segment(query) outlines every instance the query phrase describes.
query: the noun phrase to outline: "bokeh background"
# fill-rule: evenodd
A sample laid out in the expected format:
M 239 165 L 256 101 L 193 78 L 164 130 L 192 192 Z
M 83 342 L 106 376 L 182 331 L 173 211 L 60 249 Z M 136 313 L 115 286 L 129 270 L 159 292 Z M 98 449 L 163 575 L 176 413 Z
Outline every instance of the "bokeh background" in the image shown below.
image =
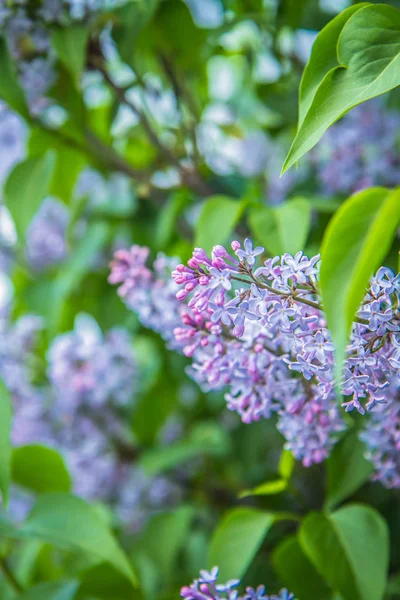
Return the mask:
M 96 505 L 101 515 L 116 531 L 140 575 L 144 599 L 172 599 L 206 564 L 210 535 L 226 510 L 238 504 L 305 513 L 323 506 L 327 463 L 308 467 L 292 462 L 274 419 L 246 425 L 226 408 L 223 391 L 200 389 L 190 375 L 190 360 L 175 351 L 171 327 L 177 314 L 168 274 L 177 263 L 188 259 L 194 246 L 207 248 L 250 236 L 274 255 L 301 250 L 311 256 L 318 253 L 325 227 L 343 200 L 356 191 L 372 185 L 400 185 L 400 99 L 397 91 L 358 107 L 333 126 L 299 165 L 280 178 L 280 169 L 296 129 L 298 87 L 317 31 L 351 2 L 335 0 L 42 0 L 0 0 L 0 152 L 0 374 L 13 398 L 13 444 L 21 450 L 15 463 L 9 512 L 16 521 L 22 520 L 43 490 L 71 491 Z M 94 577 L 113 582 L 111 591 L 94 583 L 91 564 L 41 543 L 13 547 L 13 560 L 22 582 L 54 581 L 79 575 L 87 585 L 80 598 L 129 598 L 125 583 L 107 569 Z M 155 310 L 127 308 L 108 279 L 113 252 L 134 244 L 148 247 L 164 289 L 154 291 Z M 400 508 L 398 491 L 368 480 L 353 497 L 376 507 L 388 520 L 392 534 L 392 573 L 400 569 Z M 279 589 L 283 574 L 273 557 L 279 542 L 295 525 L 279 524 L 263 545 L 246 576 L 246 583 L 268 582 L 271 589 Z M 282 456 L 294 469 L 292 490 L 238 501 L 241 492 L 276 477 Z M 34 463 L 43 446 L 56 450 L 62 458 L 42 478 Z M 17 597 L 4 576 L 0 578 L 0 598 Z M 394 247 L 386 265 L 397 269 L 397 255 Z M 273 213 L 273 231 L 267 228 Z M 376 469 L 375 479 L 385 479 Z

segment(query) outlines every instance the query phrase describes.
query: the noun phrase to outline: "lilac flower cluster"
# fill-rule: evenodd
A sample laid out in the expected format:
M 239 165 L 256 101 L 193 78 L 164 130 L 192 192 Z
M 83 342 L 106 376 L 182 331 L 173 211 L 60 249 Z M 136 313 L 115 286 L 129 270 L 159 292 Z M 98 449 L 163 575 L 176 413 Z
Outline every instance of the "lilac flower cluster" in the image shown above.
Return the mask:
M 286 447 L 307 466 L 325 459 L 345 426 L 337 406 L 334 388 L 334 351 L 320 305 L 317 283 L 318 279 L 319 256 L 309 259 L 300 252 L 294 257 L 288 254 L 267 260 L 262 267 L 255 268 L 256 258 L 264 252 L 263 247 L 254 248 L 250 240 L 246 240 L 243 249 L 239 242 L 232 242 L 233 255 L 221 246 L 215 246 L 210 258 L 203 249 L 196 249 L 187 266 L 178 265 L 172 274 L 179 288 L 176 298 L 185 302 L 179 310 L 169 294 L 168 314 L 174 310 L 175 318 L 164 321 L 161 316 L 157 322 L 158 328 L 168 340 L 168 325 L 173 326 L 177 345 L 185 355 L 193 358 L 190 374 L 205 390 L 229 388 L 226 394 L 228 408 L 237 412 L 245 423 L 271 417 L 275 412 L 278 417 L 278 428 L 286 439 Z M 362 413 L 378 404 L 391 401 L 387 386 L 387 373 L 399 373 L 398 352 L 400 325 L 397 308 L 400 280 L 389 269 L 381 268 L 371 282 L 369 289 L 355 322 L 346 360 L 342 392 L 346 398 L 345 406 L 347 411 L 355 409 Z M 118 252 L 112 266 L 111 283 L 122 283 L 118 293 L 137 311 L 136 298 L 145 297 L 148 302 L 147 309 L 152 312 L 152 300 L 163 286 L 145 265 L 148 251 L 134 246 L 130 251 Z
M 386 488 L 400 488 L 400 383 L 399 379 L 394 379 L 390 382 L 389 391 L 392 397 L 392 401 L 390 404 L 381 406 L 377 410 L 372 412 L 369 422 L 364 430 L 359 434 L 367 449 L 366 458 L 372 462 L 374 466 L 373 480 L 380 481 Z
M 27 2 L 20 2 L 10 3 L 5 0 L 1 0 L 0 7 L 0 34 L 5 36 L 11 56 L 15 59 L 21 83 L 26 95 L 31 111 L 36 114 L 40 112 L 46 104 L 45 95 L 55 79 L 54 62 L 50 52 L 50 36 L 45 24 L 41 19 L 31 15 L 29 11 Z
M 324 194 L 332 195 L 337 193 L 350 194 L 356 191 L 375 185 L 394 186 L 400 184 L 400 153 L 398 132 L 400 123 L 400 117 L 396 112 L 385 109 L 380 99 L 362 104 L 351 111 L 342 119 L 327 131 L 311 156 L 311 161 L 316 173 L 321 189 Z
M 69 215 L 68 210 L 64 204 L 54 198 L 48 197 L 43 202 L 28 228 L 26 238 L 26 255 L 27 261 L 31 268 L 36 271 L 42 271 L 52 266 L 57 265 L 64 261 L 68 254 L 67 241 L 66 239 L 69 220 Z
M 77 319 L 74 331 L 63 334 L 54 340 L 48 352 L 48 382 L 40 386 L 34 383 L 35 374 L 44 368 L 35 352 L 35 341 L 42 325 L 41 320 L 36 317 L 28 316 L 12 324 L 3 319 L 0 323 L 0 376 L 5 382 L 13 397 L 14 411 L 12 440 L 15 445 L 38 443 L 45 444 L 61 452 L 71 473 L 75 492 L 86 499 L 106 502 L 114 507 L 118 521 L 134 530 L 140 529 L 154 513 L 176 505 L 183 497 L 186 480 L 183 473 L 172 477 L 161 476 L 149 477 L 135 463 L 137 453 L 131 431 L 125 428 L 125 417 L 134 394 L 137 379 L 135 358 L 128 335 L 124 330 L 114 329 L 103 335 L 95 321 L 87 316 L 80 315 Z M 12 494 L 15 499 L 16 517 L 24 517 L 31 504 L 31 498 L 17 490 Z M 170 437 L 164 443 L 172 443 Z
M 6 104 L 0 101 L 0 151 L 2 158 L 0 166 L 0 185 L 5 181 L 11 168 L 24 157 L 25 151 L 26 128 L 21 118 L 11 110 L 10 110 Z
M 159 254 L 153 265 L 153 271 L 146 266 L 150 249 L 134 245 L 130 250 L 118 250 L 111 265 L 111 273 L 108 281 L 113 284 L 123 284 L 118 288 L 118 293 L 132 310 L 136 312 L 143 325 L 158 332 L 168 343 L 171 348 L 179 349 L 183 346 L 174 336 L 174 329 L 181 324 L 181 314 L 183 310 L 176 298 L 179 287 L 171 280 L 171 272 L 178 260 L 174 258 L 168 258 L 162 254 Z
M 16 241 L 16 233 L 15 228 L 6 207 L 2 205 L 1 190 L 11 170 L 16 163 L 23 159 L 25 151 L 26 128 L 22 120 L 2 102 L 0 100 L 0 154 L 2 158 L 0 165 L 0 273 L 4 273 L 9 272 L 13 258 L 13 247 Z
M 110 330 L 104 337 L 96 322 L 90 317 L 83 315 L 78 315 L 74 331 L 60 335 L 53 341 L 48 353 L 49 379 L 56 393 L 56 399 L 61 412 L 72 412 L 84 404 L 93 407 L 101 407 L 113 405 L 122 406 L 127 405 L 132 396 L 134 388 L 136 371 L 133 352 L 127 331 L 120 329 Z
M 184 586 L 181 590 L 181 597 L 187 600 L 294 600 L 295 596 L 285 589 L 280 591 L 279 595 L 267 595 L 266 590 L 264 585 L 260 585 L 255 589 L 250 587 L 246 588 L 244 595 L 239 596 L 238 587 L 240 584 L 240 580 L 231 580 L 224 584 L 218 583 L 218 577 L 219 571 L 218 567 L 214 567 L 210 572 L 204 571 L 200 571 L 200 577 L 193 582 L 189 587 Z
M 36 336 L 42 326 L 40 318 L 28 315 L 19 319 L 16 323 L 10 324 L 7 318 L 0 319 L 0 378 L 3 379 L 14 399 L 18 403 L 27 401 L 33 398 L 37 395 L 32 381 L 33 361 L 33 349 Z

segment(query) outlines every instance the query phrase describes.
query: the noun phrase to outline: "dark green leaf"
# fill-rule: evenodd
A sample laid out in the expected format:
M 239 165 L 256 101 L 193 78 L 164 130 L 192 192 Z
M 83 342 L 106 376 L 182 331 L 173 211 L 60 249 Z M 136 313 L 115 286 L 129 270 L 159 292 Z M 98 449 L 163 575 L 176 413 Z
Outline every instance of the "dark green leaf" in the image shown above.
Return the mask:
M 331 592 L 325 581 L 319 574 L 301 548 L 297 536 L 290 536 L 280 543 L 274 551 L 272 559 L 275 568 L 284 586 L 291 590 L 299 599 L 316 600 L 332 600 Z
M 332 514 L 312 513 L 307 516 L 300 529 L 300 541 L 303 549 L 317 569 L 333 589 L 339 591 L 344 600 L 382 600 L 385 591 L 388 565 L 389 537 L 386 523 L 377 511 L 370 507 L 361 505 L 348 505 Z
M 132 586 L 126 578 L 121 576 L 120 572 L 116 571 L 113 567 L 105 563 L 101 563 L 86 570 L 80 574 L 80 583 L 79 588 L 73 600 L 85 600 L 94 598 L 97 600 L 139 600 L 141 597 L 139 590 L 132 590 Z
M 157 515 L 152 519 L 133 548 L 133 561 L 137 554 L 143 555 L 144 554 L 150 559 L 156 568 L 157 573 L 164 583 L 174 579 L 174 570 L 178 556 L 179 551 L 184 548 L 187 541 L 191 524 L 195 515 L 194 507 L 186 506 L 182 506 L 173 512 Z
M 34 444 L 14 448 L 12 454 L 12 478 L 14 482 L 22 486 L 38 493 L 52 492 L 66 492 L 70 491 L 71 485 L 71 479 L 65 464 L 64 460 L 59 453 L 55 450 L 42 445 L 32 445 Z
M 382 188 L 370 188 L 351 197 L 342 205 L 330 222 L 324 236 L 321 253 L 320 288 L 328 325 L 336 348 L 336 357 L 339 376 L 345 355 L 345 351 L 355 314 L 365 294 L 369 279 L 382 262 L 389 250 L 400 222 L 400 188 L 392 192 Z
M 141 465 L 149 475 L 154 475 L 164 471 L 169 470 L 177 466 L 201 455 L 212 456 L 223 456 L 227 454 L 230 448 L 230 441 L 228 435 L 221 427 L 216 424 L 210 423 L 198 423 L 193 430 L 188 438 L 165 447 L 154 448 L 144 453 L 140 461 Z
M 367 481 L 373 470 L 372 464 L 364 458 L 365 448 L 359 439 L 357 431 L 351 431 L 337 444 L 327 462 L 327 487 L 325 507 L 329 510 L 352 494 L 362 485 Z

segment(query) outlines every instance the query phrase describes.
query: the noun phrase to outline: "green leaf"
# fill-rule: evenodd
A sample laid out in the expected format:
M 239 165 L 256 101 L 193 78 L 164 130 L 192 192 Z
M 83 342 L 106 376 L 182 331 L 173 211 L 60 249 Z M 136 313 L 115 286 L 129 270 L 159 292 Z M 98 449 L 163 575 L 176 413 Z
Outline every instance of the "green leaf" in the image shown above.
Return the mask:
M 169 470 L 194 458 L 200 455 L 220 457 L 226 455 L 230 449 L 230 442 L 229 437 L 225 431 L 217 424 L 211 423 L 198 423 L 193 429 L 188 438 L 165 447 L 153 448 L 144 453 L 140 460 L 140 464 L 145 470 L 148 475 L 154 475 Z
M 287 481 L 284 479 L 276 479 L 278 480 L 269 481 L 262 484 L 252 489 L 246 490 L 240 493 L 239 498 L 255 495 L 273 495 L 281 493 L 287 489 Z
M 45 312 L 49 320 L 49 327 L 53 334 L 58 331 L 62 322 L 63 310 L 67 303 L 69 297 L 77 288 L 94 263 L 94 260 L 105 246 L 110 237 L 111 230 L 109 224 L 102 222 L 94 222 L 89 225 L 85 234 L 75 250 L 70 256 L 68 260 L 58 271 L 57 277 L 54 282 L 52 291 L 49 295 L 49 305 Z
M 79 574 L 80 582 L 79 588 L 73 600 L 88 600 L 88 598 L 99 600 L 130 600 L 143 599 L 139 590 L 133 590 L 128 580 L 108 564 L 102 563 L 90 568 Z
M 321 31 L 322 40 L 315 43 L 310 61 L 310 66 L 306 70 L 301 89 L 299 128 L 283 167 L 282 173 L 295 163 L 318 142 L 326 130 L 350 109 L 365 101 L 387 92 L 400 84 L 400 10 L 384 5 L 372 5 L 366 4 L 352 14 L 348 12 L 326 30 Z M 333 64 L 333 53 L 335 49 L 337 57 L 336 64 Z
M 332 600 L 331 591 L 324 580 L 304 553 L 299 543 L 297 536 L 290 536 L 278 545 L 274 551 L 272 557 L 273 564 L 284 586 L 291 590 L 298 598 L 305 598 L 308 600 Z
M 113 536 L 105 522 L 94 508 L 81 499 L 72 495 L 59 493 L 51 493 L 40 496 L 37 502 L 19 531 L 22 537 L 30 537 L 37 538 L 62 548 L 80 551 L 108 563 L 125 576 L 132 584 L 136 585 L 136 577 L 124 553 Z
M 117 45 L 121 56 L 124 61 L 131 65 L 134 58 L 134 52 L 137 36 L 142 29 L 146 26 L 151 19 L 158 5 L 159 0 L 133 0 L 115 11 L 115 22 L 112 33 Z
M 353 14 L 362 8 L 369 5 L 366 3 L 361 3 L 354 6 L 349 7 L 334 18 L 323 28 L 315 39 L 309 60 L 304 70 L 300 85 L 299 94 L 299 127 L 300 127 L 311 106 L 318 88 L 329 71 L 338 66 L 337 49 L 337 44 L 343 29 L 347 22 Z
M 386 592 L 389 597 L 390 598 L 394 597 L 392 598 L 398 599 L 400 595 L 400 573 L 397 574 L 390 577 L 388 583 L 387 587 Z
M 281 455 L 278 470 L 281 477 L 286 480 L 290 480 L 294 468 L 296 463 L 296 460 L 291 451 L 283 449 Z
M 23 237 L 34 215 L 38 210 L 43 199 L 48 195 L 54 171 L 56 158 L 54 151 L 49 151 L 41 157 L 31 158 L 26 160 L 16 165 L 10 174 L 5 184 L 4 192 L 6 203 L 10 211 L 16 226 L 19 237 Z
M 184 210 L 191 203 L 191 195 L 185 190 L 180 190 L 172 195 L 159 211 L 156 224 L 155 237 L 156 248 L 165 249 L 176 231 L 177 225 L 177 220 Z
M 19 84 L 12 59 L 9 53 L 5 39 L 3 36 L 0 40 L 0 61 L 1 75 L 0 98 L 4 100 L 8 106 L 14 110 L 26 119 L 30 119 L 29 111 L 22 88 Z
M 369 188 L 349 198 L 340 208 L 329 223 L 323 239 L 321 254 L 320 289 L 327 321 L 336 349 L 337 374 L 340 375 L 346 347 L 356 312 L 364 296 L 370 277 L 381 264 L 390 247 L 400 222 L 400 187 L 391 192 L 385 188 Z
M 81 75 L 86 62 L 86 50 L 89 34 L 89 29 L 86 25 L 75 24 L 65 28 L 54 29 L 51 33 L 52 44 L 57 53 L 58 57 L 63 64 L 70 72 L 77 88 L 79 88 L 80 80 Z
M 73 580 L 68 582 L 60 582 L 40 583 L 31 588 L 20 597 L 20 600 L 75 600 L 76 594 L 79 584 Z
M 364 458 L 365 448 L 361 441 L 359 440 L 357 431 L 351 431 L 335 446 L 333 451 L 327 462 L 327 486 L 325 508 L 329 510 L 352 494 L 368 480 L 373 470 L 372 464 Z
M 243 201 L 235 200 L 225 196 L 214 196 L 204 201 L 196 226 L 195 245 L 205 249 L 208 253 L 214 245 L 219 244 L 223 245 L 228 242 L 247 205 L 247 201 Z
M 303 549 L 317 569 L 333 589 L 340 592 L 344 600 L 382 600 L 385 591 L 388 567 L 389 549 L 389 538 L 387 525 L 379 513 L 371 507 L 360 505 L 347 505 L 331 515 L 319 513 L 312 513 L 307 516 L 300 529 L 300 541 Z
M 8 492 L 10 481 L 11 461 L 12 445 L 11 447 L 10 435 L 12 423 L 12 404 L 10 395 L 3 381 L 0 378 L 0 489 L 4 505 L 7 505 L 8 499 Z
M 50 492 L 68 492 L 71 488 L 71 479 L 65 464 L 64 460 L 59 453 L 55 450 L 42 445 L 35 445 L 33 444 L 14 448 L 12 454 L 12 480 L 16 483 L 35 492 L 41 493 Z
M 164 514 L 160 514 L 153 517 L 144 531 L 140 536 L 133 548 L 133 561 L 136 555 L 146 555 L 152 562 L 156 568 L 158 574 L 164 581 L 165 583 L 175 579 L 174 571 L 179 553 L 186 545 L 191 524 L 195 515 L 195 511 L 193 507 L 189 506 L 181 506 L 174 511 Z
M 158 55 L 163 57 L 163 61 L 178 67 L 180 73 L 184 73 L 192 78 L 194 74 L 198 77 L 204 73 L 207 55 L 203 53 L 207 46 L 207 31 L 195 25 L 189 8 L 183 0 L 170 0 L 166 3 L 158 1 L 158 8 L 148 26 L 140 31 L 135 42 L 136 46 L 136 58 L 145 56 L 153 58 L 155 48 Z M 149 4 L 148 0 L 142 4 L 151 8 L 155 0 Z
M 56 162 L 50 187 L 49 194 L 61 199 L 68 204 L 71 200 L 74 188 L 79 174 L 87 162 L 87 158 L 85 154 L 65 144 L 61 139 L 57 137 L 57 131 L 50 133 L 42 129 L 36 128 L 31 128 L 28 143 L 29 158 L 42 156 L 50 147 L 56 151 Z
M 281 520 L 294 518 L 286 513 L 271 513 L 243 507 L 233 509 L 226 514 L 215 531 L 211 541 L 209 557 L 209 567 L 219 565 L 221 580 L 240 579 L 244 575 L 268 532 L 274 523 Z
M 280 206 L 275 208 L 271 208 L 266 206 L 257 206 L 251 209 L 249 216 L 249 225 L 258 242 L 262 244 L 272 255 L 281 255 L 286 252 L 294 255 L 305 247 L 310 229 L 311 223 L 311 208 L 307 199 L 299 197 L 289 200 Z

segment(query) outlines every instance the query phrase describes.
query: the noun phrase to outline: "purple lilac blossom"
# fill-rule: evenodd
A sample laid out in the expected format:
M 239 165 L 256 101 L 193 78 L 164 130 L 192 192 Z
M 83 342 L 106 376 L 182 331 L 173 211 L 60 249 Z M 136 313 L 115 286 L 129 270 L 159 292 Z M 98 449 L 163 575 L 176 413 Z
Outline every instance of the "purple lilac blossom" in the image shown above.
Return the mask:
M 46 94 L 55 79 L 54 60 L 50 51 L 50 34 L 44 23 L 28 13 L 26 3 L 18 4 L 11 3 L 3 16 L 0 28 L 0 33 L 4 33 L 11 55 L 15 60 L 19 77 L 32 113 L 37 114 L 47 106 Z
M 94 319 L 86 315 L 78 315 L 73 331 L 60 335 L 53 341 L 48 353 L 49 373 L 49 379 L 56 393 L 56 402 L 61 412 L 72 412 L 83 404 L 93 407 L 99 407 L 112 404 L 119 406 L 126 406 L 133 396 L 136 372 L 135 361 L 129 337 L 126 331 L 121 329 L 113 329 L 107 332 L 104 336 Z
M 7 105 L 0 101 L 0 153 L 2 158 L 0 166 L 0 185 L 5 181 L 12 167 L 21 160 L 22 160 L 25 154 L 26 128 L 21 118 L 6 106 Z
M 364 429 L 360 434 L 360 438 L 364 443 L 367 449 L 366 454 L 366 458 L 372 462 L 374 466 L 373 480 L 381 482 L 386 488 L 400 488 L 400 382 L 398 378 L 392 380 L 389 387 L 388 393 L 391 393 L 394 399 L 391 404 L 379 406 L 376 410 L 371 413 L 369 421 Z
M 245 424 L 277 414 L 279 429 L 286 439 L 286 447 L 307 466 L 325 459 L 345 426 L 337 406 L 334 388 L 334 350 L 319 302 L 318 286 L 319 256 L 309 259 L 300 252 L 294 257 L 288 254 L 268 260 L 261 267 L 253 269 L 255 260 L 263 249 L 253 248 L 250 240 L 246 240 L 243 249 L 238 241 L 232 243 L 233 255 L 221 246 L 215 246 L 210 258 L 201 248 L 196 248 L 187 266 L 178 265 L 172 274 L 178 289 L 176 298 L 183 303 L 180 309 L 170 294 L 172 287 L 168 284 L 168 312 L 174 316 L 165 320 L 157 312 L 156 327 L 149 321 L 143 323 L 161 332 L 165 339 L 170 339 L 170 327 L 174 327 L 175 347 L 194 360 L 189 372 L 205 391 L 229 388 L 225 395 L 229 409 L 238 412 Z M 395 300 L 399 295 L 400 277 L 382 267 L 372 280 L 354 326 L 349 346 L 342 391 L 346 398 L 344 405 L 347 411 L 355 409 L 362 413 L 378 404 L 391 401 L 387 391 L 387 373 L 397 374 L 400 369 L 398 353 L 400 323 Z M 133 310 L 140 312 L 143 303 L 149 313 L 153 314 L 152 298 L 161 298 L 164 284 L 146 265 L 149 250 L 135 246 L 131 250 L 118 252 L 112 264 L 110 282 L 122 284 L 118 292 Z
M 56 338 L 49 352 L 49 385 L 35 386 L 33 379 L 37 358 L 35 354 L 35 340 L 42 324 L 38 317 L 28 316 L 12 324 L 5 319 L 0 320 L 0 374 L 12 395 L 14 408 L 12 440 L 15 445 L 44 444 L 58 450 L 64 458 L 72 476 L 74 492 L 87 499 L 106 502 L 115 508 L 118 521 L 137 532 L 153 514 L 175 506 L 183 498 L 187 476 L 177 473 L 170 476 L 149 477 L 135 465 L 136 451 L 131 432 L 125 429 L 123 416 L 127 403 L 134 395 L 136 376 L 135 358 L 126 332 L 115 329 L 103 335 L 95 322 L 87 316 L 82 315 L 77 318 L 75 330 Z M 19 519 L 26 514 L 32 503 L 32 497 L 15 490 L 12 495 L 13 513 Z M 160 443 L 166 445 L 172 443 L 182 430 L 175 427 L 172 433 L 166 431 Z
M 67 256 L 68 252 L 66 236 L 69 219 L 69 214 L 67 209 L 64 204 L 57 200 L 49 197 L 44 200 L 40 208 L 34 217 L 27 231 L 26 240 L 26 254 L 27 260 L 32 269 L 36 271 L 41 271 L 64 261 Z
M 140 467 L 134 467 L 126 467 L 122 473 L 123 480 L 118 490 L 118 495 L 115 506 L 117 518 L 122 522 L 128 524 L 131 530 L 136 531 L 142 528 L 147 521 L 154 515 L 167 509 L 176 506 L 182 500 L 184 493 L 184 488 L 179 481 L 161 475 L 153 477 L 148 476 Z
M 86 498 L 103 500 L 115 506 L 117 518 L 132 530 L 139 530 L 154 513 L 176 505 L 182 497 L 184 487 L 173 477 L 148 477 L 138 468 L 131 465 L 136 451 L 130 433 L 125 431 L 121 412 L 132 399 L 136 381 L 136 368 L 132 348 L 127 334 L 124 330 L 112 329 L 103 336 L 95 321 L 81 314 L 77 319 L 74 331 L 60 336 L 54 341 L 49 351 L 49 378 L 56 393 L 54 413 L 63 419 L 64 427 L 58 434 L 58 443 L 62 449 L 72 473 L 76 492 Z
M 267 595 L 265 585 L 260 585 L 255 589 L 251 587 L 247 587 L 244 594 L 239 596 L 238 587 L 240 584 L 240 580 L 231 580 L 224 584 L 218 583 L 219 567 L 213 567 L 210 572 L 204 570 L 200 571 L 200 577 L 193 582 L 189 587 L 185 586 L 181 588 L 181 598 L 188 600 L 294 600 L 295 596 L 283 588 L 278 595 Z
M 119 250 L 115 253 L 111 268 L 111 273 L 108 281 L 113 284 L 122 284 L 118 290 L 118 294 L 122 297 L 129 307 L 137 313 L 140 320 L 143 325 L 156 331 L 167 341 L 170 347 L 181 348 L 181 343 L 175 338 L 173 330 L 181 324 L 181 314 L 183 310 L 176 298 L 179 287 L 171 279 L 170 274 L 178 259 L 168 258 L 162 254 L 159 254 L 153 265 L 153 270 L 149 269 L 146 264 L 150 251 L 145 247 L 133 246 L 130 250 Z
M 6 104 L 0 101 L 0 153 L 1 157 L 0 170 L 0 189 L 3 185 L 15 164 L 22 160 L 25 154 L 26 128 L 22 120 L 19 116 L 9 109 Z M 16 241 L 16 234 L 12 219 L 6 207 L 2 205 L 1 190 L 0 193 L 0 273 L 8 273 L 12 265 L 14 252 L 13 247 Z
M 13 324 L 6 319 L 0 319 L 0 375 L 16 402 L 23 402 L 35 397 L 36 393 L 35 389 L 32 383 L 32 375 L 33 349 L 35 338 L 42 326 L 40 318 L 28 315 L 21 318 Z

